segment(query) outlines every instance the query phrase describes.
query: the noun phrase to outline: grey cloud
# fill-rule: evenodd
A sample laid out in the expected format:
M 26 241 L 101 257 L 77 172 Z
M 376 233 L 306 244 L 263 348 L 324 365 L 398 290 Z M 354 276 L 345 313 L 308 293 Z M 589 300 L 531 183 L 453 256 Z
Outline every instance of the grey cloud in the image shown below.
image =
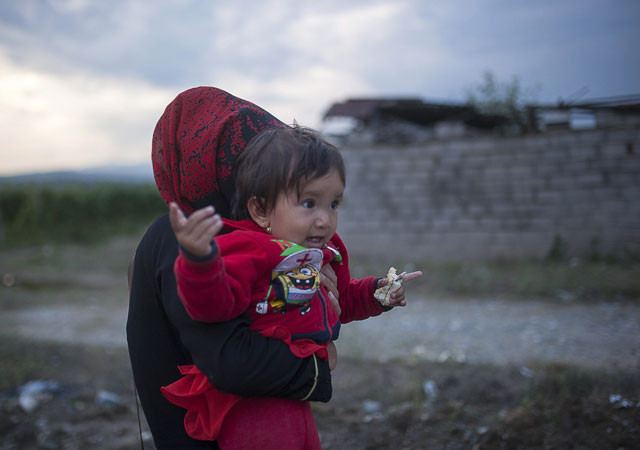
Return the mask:
M 77 71 L 134 79 L 165 87 L 213 84 L 234 74 L 252 78 L 266 85 L 286 75 L 301 72 L 313 65 L 348 73 L 376 92 L 390 94 L 401 91 L 427 97 L 450 97 L 460 95 L 487 70 L 493 70 L 502 80 L 518 74 L 526 85 L 541 84 L 547 99 L 591 83 L 593 91 L 610 95 L 640 90 L 640 59 L 635 57 L 633 47 L 640 39 L 640 3 L 635 0 L 608 2 L 589 0 L 518 2 L 503 0 L 468 2 L 406 0 L 402 3 L 333 0 L 317 4 L 288 0 L 261 2 L 245 0 L 229 3 L 201 0 L 145 1 L 127 0 L 72 2 L 23 0 L 14 2 L 0 2 L 0 44 L 15 62 L 47 71 Z M 390 35 L 378 37 L 374 26 L 362 36 L 347 35 L 351 42 L 339 42 L 331 37 L 344 14 L 366 8 L 391 4 L 407 7 L 390 27 Z M 313 23 L 313 30 L 295 26 L 300 23 Z M 322 16 L 322 24 L 312 21 Z
M 164 2 L 160 3 L 119 1 L 101 2 L 88 2 L 86 8 L 71 10 L 53 8 L 49 2 L 32 0 L 17 2 L 3 2 L 0 8 L 0 38 L 5 49 L 14 60 L 39 69 L 50 69 L 53 61 L 58 68 L 107 74 L 124 77 L 145 79 L 160 85 L 167 85 L 185 82 L 202 64 L 202 47 L 209 43 L 199 41 L 209 33 L 211 13 L 206 2 Z

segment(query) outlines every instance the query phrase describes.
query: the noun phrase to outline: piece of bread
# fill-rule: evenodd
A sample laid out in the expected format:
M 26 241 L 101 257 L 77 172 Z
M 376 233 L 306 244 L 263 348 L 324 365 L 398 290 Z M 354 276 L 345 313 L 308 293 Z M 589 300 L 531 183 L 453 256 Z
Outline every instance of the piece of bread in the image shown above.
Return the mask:
M 387 273 L 388 284 L 386 286 L 379 288 L 374 292 L 374 296 L 381 304 L 385 306 L 389 306 L 390 302 L 390 297 L 391 293 L 397 290 L 401 287 L 402 283 L 402 278 L 397 274 L 397 270 L 392 266 Z

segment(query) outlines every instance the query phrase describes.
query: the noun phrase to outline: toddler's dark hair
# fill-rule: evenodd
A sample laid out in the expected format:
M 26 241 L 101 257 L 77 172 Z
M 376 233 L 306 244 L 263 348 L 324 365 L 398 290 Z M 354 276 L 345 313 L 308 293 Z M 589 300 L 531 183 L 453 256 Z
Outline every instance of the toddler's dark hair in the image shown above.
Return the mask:
M 236 190 L 232 208 L 232 217 L 237 220 L 251 219 L 246 206 L 252 197 L 256 197 L 261 203 L 263 210 L 268 213 L 274 208 L 279 194 L 295 189 L 298 197 L 307 183 L 328 174 L 332 170 L 336 169 L 344 185 L 346 179 L 344 162 L 338 149 L 314 130 L 296 125 L 266 130 L 254 137 L 237 159 L 235 171 Z

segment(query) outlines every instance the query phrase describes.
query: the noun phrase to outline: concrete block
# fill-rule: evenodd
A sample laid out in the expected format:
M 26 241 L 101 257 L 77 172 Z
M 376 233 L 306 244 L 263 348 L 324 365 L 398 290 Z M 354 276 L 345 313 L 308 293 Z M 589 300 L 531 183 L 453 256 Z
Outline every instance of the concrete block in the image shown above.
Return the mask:
M 570 160 L 577 161 L 581 161 L 593 159 L 597 157 L 599 152 L 599 147 L 597 150 L 595 146 L 584 145 L 580 144 L 579 145 L 573 146 L 569 149 L 568 156 Z
M 581 174 L 586 172 L 590 170 L 590 165 L 587 160 L 583 160 L 571 159 L 565 163 L 564 167 L 567 172 L 572 175 L 576 173 Z
M 474 231 L 478 229 L 478 225 L 476 220 L 469 218 L 459 218 L 455 220 L 452 228 L 456 231 L 461 232 L 470 232 Z
M 601 151 L 602 157 L 610 157 L 621 158 L 627 155 L 625 142 L 618 142 L 606 141 L 601 147 Z
M 622 158 L 617 160 L 618 164 L 617 168 L 618 167 L 621 172 L 628 173 L 640 174 L 640 155 L 637 157 Z
M 627 142 L 640 142 L 640 126 L 632 127 L 621 129 L 613 129 L 609 131 L 609 141 L 622 143 Z
M 560 192 L 552 191 L 548 191 L 538 191 L 535 204 L 536 203 L 549 205 L 550 204 L 558 204 L 562 203 L 563 197 Z
M 453 225 L 453 221 L 450 219 L 446 219 L 439 217 L 434 217 L 431 222 L 432 226 L 432 229 L 434 233 L 439 233 L 445 231 L 450 230 Z
M 601 174 L 597 173 L 583 173 L 574 177 L 575 182 L 578 186 L 583 187 L 595 187 L 603 185 L 603 178 Z
M 482 174 L 482 178 L 485 182 L 487 181 L 492 182 L 503 181 L 507 178 L 508 174 L 505 166 L 499 166 L 493 165 L 491 166 L 487 166 L 484 170 Z
M 601 130 L 585 130 L 578 133 L 577 136 L 578 145 L 589 146 L 589 145 L 596 146 L 600 145 L 603 141 L 603 134 Z
M 532 176 L 532 166 L 514 165 L 507 168 L 508 175 L 515 183 L 519 183 L 523 182 Z

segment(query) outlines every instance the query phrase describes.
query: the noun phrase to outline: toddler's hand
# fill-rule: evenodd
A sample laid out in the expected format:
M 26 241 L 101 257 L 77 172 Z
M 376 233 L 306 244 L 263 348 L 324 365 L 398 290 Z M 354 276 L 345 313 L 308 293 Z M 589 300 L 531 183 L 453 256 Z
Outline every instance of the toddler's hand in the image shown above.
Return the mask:
M 215 236 L 220 232 L 223 227 L 223 223 L 220 216 L 216 214 L 213 206 L 208 206 L 196 211 L 187 218 L 177 204 L 172 202 L 169 208 L 169 213 L 170 223 L 178 242 L 183 249 L 190 254 L 196 257 L 203 258 L 210 254 L 212 250 L 211 242 Z
M 406 282 L 419 277 L 423 275 L 421 271 L 417 271 L 409 273 L 404 272 L 398 276 L 402 279 L 402 283 L 401 287 L 394 291 L 390 293 L 388 306 L 392 307 L 401 306 L 406 306 L 406 295 L 404 286 L 405 282 Z M 389 282 L 388 278 L 385 277 L 378 280 L 378 288 L 386 286 Z

